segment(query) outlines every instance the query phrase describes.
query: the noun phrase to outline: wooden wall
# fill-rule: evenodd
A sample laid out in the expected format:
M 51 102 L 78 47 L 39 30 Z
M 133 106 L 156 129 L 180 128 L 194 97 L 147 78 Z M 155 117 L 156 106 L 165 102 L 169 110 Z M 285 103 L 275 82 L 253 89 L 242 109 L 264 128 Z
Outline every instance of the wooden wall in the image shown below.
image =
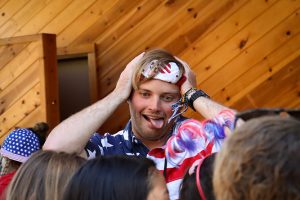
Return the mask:
M 38 122 L 47 122 L 52 129 L 59 121 L 58 102 L 58 82 L 57 77 L 56 50 L 55 35 L 43 34 L 36 34 L 38 35 L 22 36 L 4 39 L 0 39 L 0 98 L 0 142 L 2 143 L 8 133 L 16 127 L 32 127 Z
M 99 98 L 103 97 L 113 89 L 121 71 L 130 60 L 140 52 L 153 47 L 165 48 L 188 62 L 197 75 L 198 87 L 206 91 L 215 100 L 239 110 L 257 107 L 300 107 L 300 101 L 300 33 L 300 0 L 295 0 L 129 0 L 0 0 L 0 37 L 7 37 L 39 33 L 52 33 L 57 34 L 58 55 L 92 52 L 96 46 L 96 56 Z M 103 130 L 118 130 L 128 118 L 127 106 L 124 104 L 112 117 L 113 123 L 103 125 Z M 188 112 L 189 116 L 199 118 L 200 116 L 192 112 Z

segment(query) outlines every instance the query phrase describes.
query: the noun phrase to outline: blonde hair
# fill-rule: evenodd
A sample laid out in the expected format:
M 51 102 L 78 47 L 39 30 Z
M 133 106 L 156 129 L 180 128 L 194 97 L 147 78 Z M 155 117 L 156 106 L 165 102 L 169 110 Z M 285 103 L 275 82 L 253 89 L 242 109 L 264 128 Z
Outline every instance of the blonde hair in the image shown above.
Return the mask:
M 173 62 L 177 64 L 179 67 L 181 76 L 183 73 L 184 75 L 184 68 L 183 66 L 172 54 L 165 50 L 161 49 L 155 49 L 145 52 L 145 53 L 140 62 L 133 76 L 132 84 L 134 89 L 138 89 L 141 84 L 146 81 L 152 79 L 152 77 L 147 78 L 142 75 L 142 73 L 146 66 L 150 65 L 153 61 L 157 61 L 154 63 L 158 70 L 159 69 L 163 67 L 169 63 L 169 62 Z
M 218 154 L 216 159 L 213 179 L 213 183 L 215 194 L 217 200 L 263 200 L 300 199 L 300 173 L 299 169 L 300 161 L 300 122 L 292 118 L 285 118 L 277 116 L 278 117 L 263 117 L 250 120 L 237 129 L 224 143 L 222 150 Z
M 9 185 L 6 196 L 6 200 L 15 200 L 24 199 L 37 200 L 41 199 L 46 200 L 57 200 L 61 199 L 65 188 L 68 182 L 71 177 L 80 166 L 84 163 L 85 159 L 74 154 L 69 154 L 61 152 L 47 151 L 38 151 L 31 156 L 19 169 Z

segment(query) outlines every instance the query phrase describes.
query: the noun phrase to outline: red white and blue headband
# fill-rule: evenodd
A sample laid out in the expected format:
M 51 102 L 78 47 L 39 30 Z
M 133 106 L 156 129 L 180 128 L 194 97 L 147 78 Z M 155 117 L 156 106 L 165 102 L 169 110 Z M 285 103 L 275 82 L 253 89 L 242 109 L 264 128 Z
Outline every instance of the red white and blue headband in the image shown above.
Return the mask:
M 163 66 L 160 66 L 158 62 L 160 61 L 156 60 L 153 60 L 147 65 L 145 67 L 142 71 L 142 75 L 146 78 L 151 78 L 164 81 L 170 83 L 174 84 L 178 84 L 183 76 L 182 71 L 179 67 L 175 62 L 170 62 L 167 64 Z

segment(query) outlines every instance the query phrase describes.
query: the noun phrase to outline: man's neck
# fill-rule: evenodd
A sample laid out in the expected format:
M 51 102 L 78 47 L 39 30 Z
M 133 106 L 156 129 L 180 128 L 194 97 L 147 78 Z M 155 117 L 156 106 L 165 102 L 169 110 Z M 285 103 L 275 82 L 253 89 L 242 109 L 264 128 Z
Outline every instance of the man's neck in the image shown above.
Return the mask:
M 165 134 L 160 138 L 155 140 L 151 140 L 140 137 L 139 135 L 134 133 L 134 131 L 131 132 L 135 135 L 136 139 L 137 138 L 150 150 L 154 149 L 155 148 L 160 148 L 165 145 L 167 141 L 172 133 L 173 128 L 170 128 L 167 132 L 167 134 Z
M 141 140 L 142 143 L 150 150 L 154 149 L 155 148 L 159 148 L 161 147 L 166 143 L 167 139 L 168 138 L 163 138 L 165 139 L 154 140 L 156 141 L 146 140 Z
M 170 136 L 173 134 L 173 129 L 175 125 L 175 123 L 174 122 L 173 126 L 169 127 L 168 131 L 167 129 L 167 134 L 165 134 L 160 138 L 156 140 L 152 140 L 146 139 L 142 137 L 138 134 L 135 134 L 134 127 L 133 129 L 132 124 L 130 127 L 133 135 L 138 139 L 150 150 L 154 149 L 155 148 L 160 148 L 165 145 Z

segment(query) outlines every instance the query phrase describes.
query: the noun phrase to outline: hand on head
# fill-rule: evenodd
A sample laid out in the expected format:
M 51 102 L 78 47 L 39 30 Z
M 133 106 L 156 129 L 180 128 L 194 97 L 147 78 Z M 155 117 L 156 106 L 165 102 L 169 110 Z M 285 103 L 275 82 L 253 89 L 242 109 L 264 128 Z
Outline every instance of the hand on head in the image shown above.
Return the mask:
M 143 56 L 145 52 L 143 52 L 137 56 L 127 64 L 126 68 L 121 73 L 115 89 L 118 93 L 120 97 L 124 99 L 124 101 L 127 100 L 131 92 L 132 88 L 132 77 L 136 69 L 138 64 Z
M 132 79 L 136 69 L 137 69 L 138 65 L 140 62 L 145 53 L 146 52 L 143 52 L 137 56 L 131 61 L 127 64 L 126 68 L 123 70 L 117 83 L 115 90 L 118 94 L 119 97 L 124 99 L 124 101 L 127 100 L 130 95 L 132 88 Z M 183 82 L 180 87 L 181 93 L 182 94 L 186 93 L 190 88 L 194 88 L 197 87 L 196 77 L 195 73 L 194 73 L 186 62 L 182 60 L 177 57 L 175 57 L 184 67 L 184 72 L 185 79 Z
M 175 57 L 184 67 L 185 71 L 184 75 L 186 78 L 186 79 L 181 86 L 181 94 L 185 94 L 185 92 L 186 92 L 191 88 L 196 88 L 197 86 L 196 76 L 195 73 L 194 73 L 186 62 L 182 60 L 177 57 Z

